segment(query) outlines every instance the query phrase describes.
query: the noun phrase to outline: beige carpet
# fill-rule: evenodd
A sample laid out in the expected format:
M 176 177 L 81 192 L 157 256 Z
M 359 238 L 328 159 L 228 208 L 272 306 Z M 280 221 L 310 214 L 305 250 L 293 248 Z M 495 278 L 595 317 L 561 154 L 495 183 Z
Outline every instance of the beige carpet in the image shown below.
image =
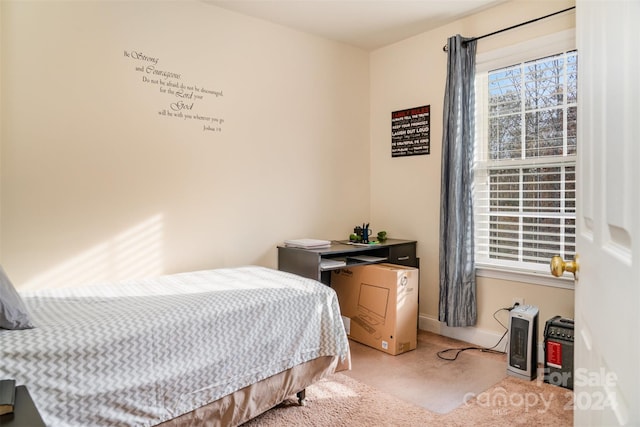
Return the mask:
M 447 414 L 437 414 L 366 385 L 345 375 L 338 373 L 320 381 L 307 389 L 307 401 L 305 406 L 298 406 L 295 396 L 244 425 L 244 427 L 293 426 L 421 426 L 429 425 L 442 426 L 463 426 L 480 425 L 503 426 L 531 425 L 557 427 L 573 425 L 573 413 L 570 407 L 572 400 L 572 391 L 537 381 L 526 381 L 510 377 L 504 379 L 484 392 L 480 393 Z
M 344 372 L 346 376 L 383 391 L 435 413 L 444 414 L 460 406 L 469 396 L 481 393 L 506 378 L 506 356 L 471 350 L 460 353 L 455 361 L 449 361 L 438 358 L 437 353 L 448 348 L 464 348 L 472 345 L 424 331 L 418 333 L 418 344 L 415 350 L 396 356 L 392 356 L 350 340 L 353 370 Z M 454 358 L 455 351 L 443 355 L 448 358 Z

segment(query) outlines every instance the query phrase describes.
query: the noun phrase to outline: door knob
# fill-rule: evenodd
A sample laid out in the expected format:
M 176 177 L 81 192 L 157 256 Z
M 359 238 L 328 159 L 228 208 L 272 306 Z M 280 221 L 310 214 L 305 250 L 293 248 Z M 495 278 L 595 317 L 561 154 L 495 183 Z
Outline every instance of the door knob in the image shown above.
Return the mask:
M 573 273 L 575 277 L 579 269 L 578 255 L 576 255 L 573 261 L 564 261 L 561 256 L 556 255 L 551 258 L 550 266 L 551 274 L 557 277 L 561 277 L 565 271 Z

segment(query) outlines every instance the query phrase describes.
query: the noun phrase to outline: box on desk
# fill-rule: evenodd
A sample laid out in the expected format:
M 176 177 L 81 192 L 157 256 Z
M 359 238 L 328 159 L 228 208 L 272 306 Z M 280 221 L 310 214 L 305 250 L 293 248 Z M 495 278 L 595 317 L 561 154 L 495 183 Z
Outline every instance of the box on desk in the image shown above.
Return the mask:
M 349 319 L 347 333 L 351 339 L 392 355 L 396 355 L 415 349 L 417 344 L 417 326 L 419 274 L 418 269 L 391 264 L 374 264 L 334 270 L 331 277 L 331 286 L 337 293 L 342 315 Z

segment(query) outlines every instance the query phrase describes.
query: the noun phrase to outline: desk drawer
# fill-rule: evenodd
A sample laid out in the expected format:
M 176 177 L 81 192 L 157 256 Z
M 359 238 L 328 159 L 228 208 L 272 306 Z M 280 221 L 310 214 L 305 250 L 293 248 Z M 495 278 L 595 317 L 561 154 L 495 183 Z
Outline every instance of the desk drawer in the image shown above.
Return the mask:
M 395 245 L 389 247 L 389 251 L 388 262 L 394 264 L 409 266 L 413 267 L 417 267 L 416 248 L 416 243 L 406 243 L 408 244 Z

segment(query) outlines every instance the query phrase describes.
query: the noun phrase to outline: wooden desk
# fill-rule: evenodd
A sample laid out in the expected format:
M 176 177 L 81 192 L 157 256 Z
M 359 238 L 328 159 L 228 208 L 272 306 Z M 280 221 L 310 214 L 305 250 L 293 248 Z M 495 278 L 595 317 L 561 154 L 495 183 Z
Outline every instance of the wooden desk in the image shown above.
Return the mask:
M 419 268 L 419 260 L 416 255 L 417 242 L 411 240 L 387 239 L 384 243 L 363 245 L 356 245 L 350 244 L 346 241 L 334 241 L 329 248 L 317 249 L 307 249 L 278 246 L 278 269 L 320 281 L 325 284 L 330 285 L 331 271 L 340 268 L 384 262 Z M 360 255 L 369 256 L 384 259 L 373 261 L 364 261 L 353 258 Z M 334 266 L 323 264 L 323 260 L 344 261 L 344 266 Z

